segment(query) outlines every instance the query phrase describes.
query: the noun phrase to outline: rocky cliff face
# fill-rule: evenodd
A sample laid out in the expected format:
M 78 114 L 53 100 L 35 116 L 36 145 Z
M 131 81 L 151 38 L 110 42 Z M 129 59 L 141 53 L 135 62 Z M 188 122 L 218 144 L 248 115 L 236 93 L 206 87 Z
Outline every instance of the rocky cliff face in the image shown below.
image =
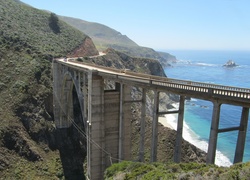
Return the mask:
M 165 73 L 161 65 L 158 60 L 146 58 L 143 58 L 133 57 L 121 52 L 120 52 L 110 48 L 103 52 L 106 54 L 104 56 L 92 57 L 90 58 L 86 57 L 82 58 L 82 62 L 93 63 L 99 65 L 116 68 L 119 69 L 126 69 L 131 71 L 149 74 L 153 75 L 166 77 Z
M 91 39 L 88 37 L 86 37 L 83 42 L 80 46 L 76 48 L 71 52 L 67 55 L 70 57 L 75 57 L 92 56 L 99 55 L 99 53 Z

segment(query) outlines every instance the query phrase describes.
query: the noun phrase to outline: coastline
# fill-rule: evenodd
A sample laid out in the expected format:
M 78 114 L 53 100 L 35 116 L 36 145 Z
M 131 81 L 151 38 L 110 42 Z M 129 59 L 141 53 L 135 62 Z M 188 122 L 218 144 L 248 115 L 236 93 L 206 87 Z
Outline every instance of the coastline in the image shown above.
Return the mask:
M 198 148 L 202 150 L 207 153 L 208 146 L 208 142 L 205 141 L 200 139 L 198 135 L 186 124 L 185 120 L 184 119 L 183 130 L 183 139 L 184 139 Z M 167 127 L 176 131 L 177 130 L 177 126 L 178 114 L 167 114 L 167 115 L 159 117 L 158 120 L 164 127 Z M 232 164 L 228 157 L 227 157 L 221 152 L 217 150 L 216 151 L 215 164 L 219 166 L 230 167 Z M 177 103 L 175 103 L 171 105 L 175 108 L 169 109 L 170 110 L 178 110 L 179 104 Z
M 167 127 L 171 129 L 176 130 L 169 122 L 168 124 L 168 119 L 172 119 L 176 117 L 169 117 L 169 114 L 168 116 L 167 114 L 168 117 L 164 116 L 166 117 L 162 117 L 162 116 L 158 118 L 158 122 L 159 122 L 165 127 Z M 177 120 L 177 117 L 176 118 Z
M 175 113 L 173 114 L 169 114 L 159 117 L 158 120 L 162 125 L 171 129 L 176 130 L 177 130 L 177 126 L 174 124 L 177 123 L 178 115 L 179 114 Z M 179 108 L 179 103 L 172 103 L 171 105 L 175 108 L 167 109 L 170 111 L 178 110 Z

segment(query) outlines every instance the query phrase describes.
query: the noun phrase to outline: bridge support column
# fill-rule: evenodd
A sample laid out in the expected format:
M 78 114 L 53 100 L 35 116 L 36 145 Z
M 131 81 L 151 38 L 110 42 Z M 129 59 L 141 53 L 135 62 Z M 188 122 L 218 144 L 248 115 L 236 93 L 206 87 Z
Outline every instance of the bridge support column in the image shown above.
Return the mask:
M 87 93 L 88 95 L 87 88 L 87 74 L 83 73 L 82 80 L 82 85 L 83 83 L 82 87 L 82 91 L 83 97 L 82 101 L 83 107 L 82 114 L 83 112 L 83 120 L 85 125 L 87 124 L 85 124 L 87 121 L 88 117 L 87 108 L 88 110 L 87 104 L 88 106 L 88 97 Z
M 104 107 L 104 116 L 105 122 L 104 120 L 105 126 L 105 151 L 109 153 L 107 154 L 106 152 L 105 157 L 105 169 L 113 163 L 117 163 L 118 162 L 119 154 L 118 152 L 119 148 L 119 110 L 120 96 L 120 92 L 116 90 L 114 91 L 105 91 L 104 94 L 104 102 L 105 106 Z
M 61 65 L 59 64 L 55 61 L 53 61 L 53 105 L 54 117 L 56 125 L 56 127 L 59 127 L 60 111 L 60 97 L 62 85 L 62 80 L 59 79 L 63 77 L 63 74 L 61 72 Z
M 130 160 L 131 156 L 131 109 L 130 111 L 131 104 L 125 102 L 131 100 L 131 87 L 124 84 L 121 84 L 120 89 L 120 108 L 119 127 L 119 160 Z
M 52 77 L 56 78 L 53 80 L 58 82 L 57 83 L 53 88 L 54 94 L 53 96 L 56 101 L 54 105 L 55 109 L 54 115 L 56 113 L 55 120 L 56 127 L 61 128 L 68 128 L 72 125 L 73 109 L 72 102 L 73 104 L 72 94 L 73 82 L 73 78 L 75 77 L 71 77 L 68 73 L 67 75 L 68 69 L 68 67 L 66 67 L 60 64 L 54 62 L 53 66 L 54 76 Z M 57 71 L 56 73 L 54 72 Z
M 185 99 L 185 97 L 184 96 L 180 96 L 179 109 L 178 119 L 177 128 L 177 134 L 175 147 L 174 156 L 174 162 L 176 163 L 180 163 L 181 159 L 182 142 L 183 136 L 182 138 L 183 128 L 184 111 Z
M 159 103 L 159 93 L 160 92 L 156 91 L 154 93 L 154 107 L 153 116 L 152 129 L 152 133 L 151 150 L 151 157 L 150 161 L 153 162 L 157 161 L 157 150 L 158 134 L 158 119 Z
M 64 66 L 60 64 L 55 61 L 53 61 L 53 104 L 54 116 L 56 127 L 61 128 L 68 128 L 71 124 L 71 123 L 68 117 L 72 117 L 72 111 L 73 113 L 72 107 L 68 107 L 68 103 L 72 98 L 71 99 L 72 93 L 71 95 L 72 88 L 71 90 L 72 81 L 68 76 L 64 77 L 65 73 L 68 70 Z
M 214 102 L 213 111 L 211 126 L 210 133 L 208 148 L 207 157 L 206 163 L 209 164 L 214 164 L 215 160 L 216 151 L 218 135 L 219 120 L 220 116 L 220 112 L 221 104 L 217 102 Z
M 146 109 L 146 90 L 144 89 L 142 89 L 142 97 L 141 112 L 141 117 L 140 132 L 140 145 L 139 156 L 139 160 L 140 162 L 144 162 L 144 150 L 145 134 L 145 125 Z
M 120 87 L 120 112 L 119 117 L 120 115 L 119 120 L 119 161 L 123 160 L 124 156 L 123 155 L 124 137 L 123 127 L 124 125 L 124 114 L 123 110 L 124 102 L 124 84 L 121 84 Z
M 240 129 L 238 133 L 238 137 L 237 144 L 236 148 L 235 153 L 234 163 L 242 162 L 244 153 L 245 144 L 247 128 L 248 124 L 249 108 L 243 107 L 242 110 L 241 120 L 240 125 Z
M 95 180 L 96 179 L 102 179 L 103 177 L 104 168 L 105 164 L 104 139 L 104 131 L 105 127 L 104 122 L 104 81 L 102 77 L 92 74 L 91 70 L 88 75 L 88 126 L 87 124 L 88 150 L 87 155 L 88 155 L 87 159 L 88 167 L 87 166 L 88 172 L 88 178 Z

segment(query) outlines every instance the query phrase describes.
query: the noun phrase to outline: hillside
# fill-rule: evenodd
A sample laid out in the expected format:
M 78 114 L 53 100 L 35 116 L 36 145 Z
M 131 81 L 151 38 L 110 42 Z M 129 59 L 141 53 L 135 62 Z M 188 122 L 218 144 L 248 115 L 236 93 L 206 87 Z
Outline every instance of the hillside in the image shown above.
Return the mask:
M 83 32 L 91 37 L 97 48 L 101 50 L 105 50 L 110 44 L 128 46 L 138 46 L 136 43 L 131 40 L 125 35 L 123 35 L 119 32 L 113 29 L 101 24 L 92 22 L 85 21 L 80 19 L 62 16 L 60 16 L 60 20 L 61 19 L 69 24 Z
M 53 57 L 64 56 L 78 48 L 88 44 L 88 50 L 83 52 L 82 55 L 95 55 L 98 53 L 93 44 L 89 42 L 90 38 L 79 31 L 71 27 L 64 22 L 55 20 L 51 25 L 51 14 L 29 7 L 18 1 L 10 0 L 0 1 L 0 95 L 0 179 L 7 179 L 3 177 L 10 179 L 33 179 L 36 177 L 43 179 L 55 179 L 63 176 L 62 166 L 58 151 L 55 151 L 57 147 L 56 142 L 56 133 L 53 121 L 52 96 L 51 62 Z M 57 24 L 57 29 L 53 26 Z
M 59 16 L 62 20 L 66 22 L 91 37 L 94 43 L 99 51 L 103 51 L 107 49 L 108 48 L 112 48 L 127 54 L 128 55 L 136 57 L 142 57 L 156 59 L 160 61 L 163 66 L 169 66 L 168 61 L 170 61 L 174 59 L 176 60 L 175 56 L 171 55 L 168 53 L 161 54 L 155 51 L 154 49 L 146 47 L 142 47 L 138 45 L 133 41 L 126 36 L 115 30 L 102 24 L 90 22 L 83 20 L 75 18 L 62 16 Z

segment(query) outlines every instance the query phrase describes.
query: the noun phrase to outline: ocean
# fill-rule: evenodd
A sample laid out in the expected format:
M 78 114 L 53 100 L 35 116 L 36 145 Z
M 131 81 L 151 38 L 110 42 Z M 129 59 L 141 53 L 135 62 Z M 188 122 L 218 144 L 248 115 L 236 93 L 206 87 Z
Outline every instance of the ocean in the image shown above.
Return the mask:
M 250 51 L 213 51 L 177 50 L 175 51 L 166 51 L 169 53 L 176 56 L 179 61 L 164 69 L 166 74 L 169 78 L 173 78 L 187 80 L 218 84 L 230 86 L 235 86 L 239 87 L 250 88 Z M 211 102 L 197 99 L 193 99 L 189 100 L 186 100 L 185 104 L 183 137 L 185 139 L 201 149 L 207 151 L 209 135 L 210 130 L 213 106 Z M 233 162 L 238 134 L 238 130 L 225 133 L 220 133 L 218 136 L 217 148 L 215 164 L 222 166 L 230 166 Z M 221 107 L 220 123 L 219 128 L 222 128 L 238 126 L 240 121 L 242 108 L 237 106 L 227 105 L 223 104 Z M 248 127 L 243 162 L 250 161 L 250 122 Z M 239 66 L 232 68 L 226 68 L 222 66 L 229 60 L 233 60 Z M 173 127 L 176 127 L 176 118 L 174 118 L 169 115 L 167 119 L 168 123 Z

